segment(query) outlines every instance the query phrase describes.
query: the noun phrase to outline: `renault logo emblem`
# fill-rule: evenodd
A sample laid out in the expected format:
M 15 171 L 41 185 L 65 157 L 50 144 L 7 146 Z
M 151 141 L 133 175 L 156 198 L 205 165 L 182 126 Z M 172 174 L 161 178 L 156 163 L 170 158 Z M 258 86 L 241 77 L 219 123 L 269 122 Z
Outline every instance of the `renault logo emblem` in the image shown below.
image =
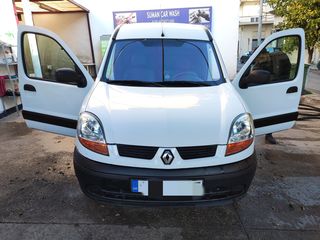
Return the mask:
M 162 155 L 161 158 L 164 164 L 167 165 L 171 164 L 174 159 L 174 156 L 170 150 L 165 150 Z

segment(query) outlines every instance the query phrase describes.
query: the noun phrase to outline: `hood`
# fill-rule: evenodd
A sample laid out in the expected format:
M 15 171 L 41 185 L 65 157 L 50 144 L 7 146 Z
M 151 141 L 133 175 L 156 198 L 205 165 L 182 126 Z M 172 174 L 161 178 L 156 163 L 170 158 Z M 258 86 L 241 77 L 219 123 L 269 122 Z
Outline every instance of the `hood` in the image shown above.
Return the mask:
M 86 110 L 95 114 L 102 122 L 107 142 L 110 144 L 122 144 L 148 146 L 169 147 L 196 146 L 216 144 L 226 144 L 228 140 L 229 131 L 234 118 L 245 111 L 243 106 L 229 82 L 217 86 L 203 87 L 137 87 L 113 85 L 104 82 L 100 82 L 93 91 L 88 102 Z

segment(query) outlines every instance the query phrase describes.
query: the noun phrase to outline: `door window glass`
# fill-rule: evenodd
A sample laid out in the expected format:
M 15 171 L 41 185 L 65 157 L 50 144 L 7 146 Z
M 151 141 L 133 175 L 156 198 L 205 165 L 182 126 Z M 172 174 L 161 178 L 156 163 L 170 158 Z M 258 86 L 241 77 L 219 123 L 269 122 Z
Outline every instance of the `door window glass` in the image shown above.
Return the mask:
M 25 68 L 26 75 L 31 78 L 35 79 L 48 81 L 59 82 L 70 84 L 77 84 L 77 79 L 84 79 L 83 74 L 70 57 L 62 47 L 61 45 L 51 38 L 43 35 L 31 33 L 25 33 L 23 37 L 23 56 Z M 69 81 L 62 77 L 68 74 L 68 76 L 71 80 Z
M 245 73 L 242 77 L 239 84 L 241 88 L 244 88 L 263 84 L 267 84 L 286 81 L 290 81 L 295 79 L 297 72 L 299 55 L 300 51 L 300 38 L 297 36 L 289 36 L 276 39 L 271 42 L 263 49 L 261 51 L 250 65 Z

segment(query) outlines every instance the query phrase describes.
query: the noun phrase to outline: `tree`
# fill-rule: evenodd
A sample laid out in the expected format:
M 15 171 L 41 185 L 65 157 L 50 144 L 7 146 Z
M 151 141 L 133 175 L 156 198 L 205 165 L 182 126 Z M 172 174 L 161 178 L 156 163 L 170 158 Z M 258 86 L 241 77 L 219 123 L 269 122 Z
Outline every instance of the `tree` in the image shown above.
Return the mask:
M 308 62 L 311 63 L 314 50 L 317 45 L 320 45 L 320 0 L 268 0 L 268 4 L 274 9 L 274 14 L 283 18 L 283 22 L 279 23 L 276 27 L 280 29 L 297 28 L 303 28 L 305 32 L 306 44 L 308 51 Z

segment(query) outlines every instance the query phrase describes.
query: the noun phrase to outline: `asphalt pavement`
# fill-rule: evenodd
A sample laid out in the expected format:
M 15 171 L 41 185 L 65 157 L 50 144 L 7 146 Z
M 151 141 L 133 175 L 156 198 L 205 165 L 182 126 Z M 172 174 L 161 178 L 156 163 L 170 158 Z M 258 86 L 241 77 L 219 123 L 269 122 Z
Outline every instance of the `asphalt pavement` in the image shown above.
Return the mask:
M 315 92 L 319 94 L 320 94 L 320 70 L 313 68 L 314 69 L 310 69 L 307 76 L 306 85 L 306 89 L 311 90 L 309 91 Z

